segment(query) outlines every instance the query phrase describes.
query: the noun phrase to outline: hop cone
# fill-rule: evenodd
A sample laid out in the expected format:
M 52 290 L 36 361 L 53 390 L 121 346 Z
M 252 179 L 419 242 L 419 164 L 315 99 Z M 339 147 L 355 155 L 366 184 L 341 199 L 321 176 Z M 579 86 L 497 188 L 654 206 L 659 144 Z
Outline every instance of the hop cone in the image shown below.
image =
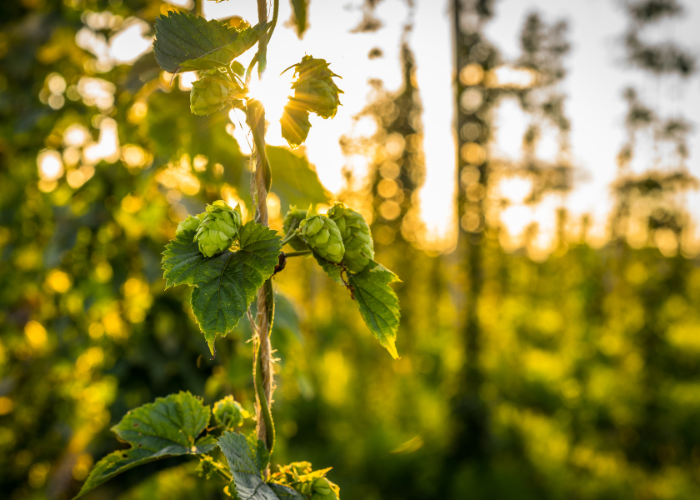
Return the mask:
M 323 215 L 315 215 L 301 221 L 299 228 L 299 235 L 307 244 L 311 248 L 322 257 L 330 262 L 341 263 L 344 253 L 344 247 L 341 234 L 337 226 L 334 221 Z
M 343 261 L 348 270 L 354 273 L 359 273 L 367 266 L 370 260 L 374 257 L 373 242 L 369 227 L 361 214 L 347 207 L 341 203 L 337 203 L 328 211 L 328 217 L 332 219 L 337 225 L 342 236 L 345 252 Z
M 185 232 L 192 231 L 196 231 L 201 223 L 201 219 L 197 217 L 193 216 L 188 216 L 186 219 L 180 222 L 176 230 L 176 235 L 178 236 Z
M 300 489 L 302 494 L 310 495 L 311 500 L 338 500 L 338 496 L 337 492 L 338 488 L 335 484 L 331 483 L 326 477 L 318 477 L 307 483 L 303 484 Z
M 297 78 L 291 87 L 296 91 L 285 107 L 281 120 L 282 134 L 292 147 L 297 147 L 304 142 L 309 132 L 311 125 L 308 118 L 310 111 L 324 118 L 331 118 L 335 115 L 340 104 L 339 95 L 342 91 L 334 83 L 333 78 L 338 76 L 328 69 L 329 63 L 322 59 L 315 59 L 310 56 L 304 56 L 301 62 L 295 65 L 295 74 Z
M 227 397 L 215 403 L 213 412 L 215 420 L 218 426 L 228 430 L 232 430 L 243 425 L 246 412 L 239 403 L 234 400 L 232 396 L 227 396 Z
M 339 76 L 329 70 L 329 63 L 322 59 L 315 59 L 311 56 L 305 56 L 296 67 L 297 80 L 293 85 L 295 92 L 295 98 L 300 101 L 311 111 L 324 118 L 332 118 L 335 114 L 340 103 L 338 94 L 343 92 L 336 86 L 331 78 Z
M 311 500 L 338 500 L 338 496 L 335 490 L 332 486 L 336 486 L 324 477 L 315 480 L 312 484 L 312 491 Z
M 306 218 L 308 212 L 305 210 L 299 210 L 294 206 L 290 206 L 290 209 L 285 216 L 283 224 L 283 232 L 285 235 L 292 231 L 296 230 L 299 226 L 300 222 Z M 296 236 L 288 242 L 295 250 L 300 251 L 307 250 L 308 248 L 306 244 L 297 236 Z
M 206 213 L 195 235 L 195 239 L 198 243 L 200 252 L 206 257 L 210 257 L 229 248 L 238 237 L 238 232 L 242 222 L 240 213 L 229 206 L 224 202 L 220 200 L 211 205 L 207 205 Z
M 197 115 L 207 115 L 220 110 L 235 99 L 242 96 L 242 90 L 236 85 L 216 72 L 215 74 L 207 74 L 200 79 L 194 82 L 190 95 L 191 111 Z
M 286 139 L 291 147 L 295 148 L 301 145 L 306 139 L 310 130 L 311 126 L 309 119 L 309 111 L 294 99 L 290 99 L 284 109 L 283 114 L 280 120 L 282 132 L 282 136 Z

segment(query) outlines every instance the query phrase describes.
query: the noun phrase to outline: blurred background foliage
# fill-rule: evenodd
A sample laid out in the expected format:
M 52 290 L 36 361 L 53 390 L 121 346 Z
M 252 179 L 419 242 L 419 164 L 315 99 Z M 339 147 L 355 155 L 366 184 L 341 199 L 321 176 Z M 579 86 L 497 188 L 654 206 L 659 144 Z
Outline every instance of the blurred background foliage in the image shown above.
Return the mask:
M 393 363 L 367 332 L 348 297 L 308 260 L 292 261 L 276 279 L 278 308 L 272 340 L 278 355 L 275 411 L 278 436 L 275 463 L 307 459 L 319 467 L 330 467 L 345 499 L 513 498 L 528 499 L 691 499 L 700 495 L 700 266 L 685 249 L 690 218 L 678 194 L 698 184 L 686 167 L 688 121 L 659 116 L 628 89 L 627 142 L 621 149 L 609 240 L 602 246 L 589 246 L 584 219 L 572 233 L 563 208 L 554 247 L 545 260 L 528 251 L 538 230 L 530 228 L 521 247 L 514 250 L 496 214 L 507 205 L 495 189 L 499 179 L 517 176 L 533 181 L 528 203 L 537 203 L 545 193 L 567 193 L 575 179 L 567 136 L 570 125 L 559 84 L 565 77 L 566 23 L 547 24 L 535 13 L 523 21 L 520 59 L 504 62 L 494 41 L 485 39 L 482 26 L 493 16 L 493 1 L 452 1 L 455 41 L 459 246 L 447 256 L 417 249 L 420 218 L 415 200 L 426 173 L 422 149 L 421 103 L 410 44 L 410 17 L 400 41 L 403 87 L 393 92 L 377 81 L 366 108 L 356 119 L 373 119 L 377 131 L 370 137 L 341 139 L 345 153 L 366 155 L 371 168 L 366 178 L 349 180 L 338 198 L 361 209 L 372 223 L 378 259 L 404 279 L 396 288 L 403 314 L 398 346 L 403 359 Z M 164 291 L 159 256 L 179 221 L 217 199 L 250 206 L 248 158 L 234 138 L 237 124 L 224 114 L 198 118 L 189 112 L 189 94 L 158 69 L 151 52 L 132 62 L 118 59 L 117 35 L 134 26 L 149 34 L 156 16 L 178 7 L 156 0 L 24 0 L 0 3 L 0 495 L 11 500 L 72 498 L 95 461 L 120 445 L 108 430 L 131 408 L 176 391 L 189 390 L 210 404 L 229 393 L 252 409 L 250 327 L 244 322 L 220 344 L 216 359 L 211 360 L 188 305 L 189 293 L 183 286 Z M 222 485 L 199 478 L 193 464 L 171 459 L 130 471 L 89 495 L 94 499 L 223 498 Z M 671 73 L 691 78 L 696 67 L 693 56 L 674 44 L 645 45 L 641 31 L 665 16 L 682 15 L 682 4 L 669 0 L 628 2 L 629 28 L 623 39 L 629 64 L 655 75 Z M 269 147 L 275 179 L 269 202 L 273 228 L 279 228 L 288 204 L 327 206 L 331 199 L 301 151 Z M 488 161 L 487 149 L 494 136 L 491 110 L 505 97 L 515 97 L 532 122 L 523 138 L 524 161 L 515 165 Z M 671 149 L 643 175 L 627 169 L 643 130 Z M 546 127 L 555 129 L 561 154 L 555 163 L 538 160 L 535 145 Z M 525 85 L 499 82 L 494 71 L 504 65 L 537 77 Z M 377 31 L 382 23 L 374 15 L 378 0 L 367 0 L 357 33 Z M 308 2 L 293 0 L 298 34 L 305 32 Z

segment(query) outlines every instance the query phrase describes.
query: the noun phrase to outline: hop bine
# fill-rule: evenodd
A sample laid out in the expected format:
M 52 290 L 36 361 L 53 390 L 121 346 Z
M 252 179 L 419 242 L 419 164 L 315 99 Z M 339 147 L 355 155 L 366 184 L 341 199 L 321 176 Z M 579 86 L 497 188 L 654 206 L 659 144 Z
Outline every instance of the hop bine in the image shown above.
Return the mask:
M 341 263 L 345 251 L 341 234 L 337 226 L 334 221 L 323 215 L 314 215 L 301 221 L 298 231 L 301 239 L 305 241 L 307 245 L 322 257 L 327 260 L 336 263 Z
M 295 231 L 299 226 L 302 220 L 303 220 L 307 217 L 308 211 L 306 210 L 298 210 L 296 206 L 290 206 L 290 209 L 285 216 L 283 223 L 283 234 L 288 235 L 291 231 Z M 300 251 L 307 250 L 308 248 L 307 244 L 297 236 L 296 236 L 288 242 L 295 250 Z
M 370 229 L 363 216 L 359 213 L 347 207 L 341 203 L 337 203 L 328 211 L 328 217 L 335 222 L 341 234 L 345 250 L 343 261 L 348 270 L 354 273 L 358 273 L 365 269 L 369 262 L 374 257 L 373 242 L 371 235 Z
M 226 106 L 232 104 L 236 101 L 244 96 L 245 92 L 238 84 L 231 81 L 217 71 L 213 73 L 207 73 L 198 80 L 194 82 L 190 96 L 191 112 L 197 115 L 208 115 L 222 109 Z
M 201 253 L 206 257 L 210 257 L 229 248 L 239 236 L 239 231 L 242 221 L 240 212 L 231 208 L 224 202 L 219 200 L 207 206 L 206 213 L 195 235 L 194 241 L 197 241 Z

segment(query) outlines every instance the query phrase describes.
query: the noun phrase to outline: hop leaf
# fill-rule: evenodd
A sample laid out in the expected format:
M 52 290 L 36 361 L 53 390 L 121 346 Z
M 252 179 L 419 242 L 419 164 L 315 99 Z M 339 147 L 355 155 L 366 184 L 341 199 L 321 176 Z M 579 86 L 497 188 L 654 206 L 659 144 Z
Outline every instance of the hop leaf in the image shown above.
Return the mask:
M 208 115 L 220 110 L 234 101 L 244 96 L 244 92 L 238 85 L 224 77 L 218 71 L 214 74 L 207 74 L 200 79 L 194 82 L 190 95 L 190 110 L 196 115 Z
M 348 270 L 354 273 L 358 273 L 365 269 L 374 255 L 373 244 L 370 229 L 363 216 L 359 213 L 347 207 L 341 203 L 337 203 L 328 211 L 328 217 L 334 220 L 339 229 L 342 236 L 345 249 L 343 261 Z
M 305 219 L 300 223 L 299 230 L 299 235 L 307 244 L 313 250 L 326 260 L 337 263 L 341 262 L 345 251 L 341 234 L 337 226 L 334 221 L 323 215 L 314 215 Z
M 296 148 L 305 142 L 311 127 L 309 119 L 309 111 L 294 99 L 291 99 L 284 108 L 283 114 L 280 120 L 281 125 L 282 135 L 287 141 L 292 148 Z
M 234 400 L 233 396 L 230 395 L 215 403 L 213 411 L 215 420 L 218 426 L 226 430 L 232 430 L 243 425 L 245 417 L 249 414 L 242 408 L 240 404 Z
M 301 221 L 307 217 L 308 211 L 304 210 L 299 210 L 294 206 L 290 206 L 290 209 L 285 216 L 283 224 L 283 232 L 286 236 L 290 231 L 294 231 L 298 228 Z M 291 247 L 298 251 L 308 250 L 307 244 L 297 236 L 296 236 L 288 242 Z
M 271 23 L 261 24 L 252 27 L 246 22 L 240 30 L 216 20 L 208 20 L 183 12 L 170 12 L 167 17 L 162 15 L 156 19 L 156 37 L 154 48 L 156 60 L 160 67 L 173 74 L 181 70 L 209 70 L 229 66 L 233 60 L 254 45 L 267 30 Z
M 195 240 L 198 244 L 200 252 L 206 257 L 211 257 L 229 248 L 238 237 L 240 228 L 242 223 L 240 212 L 231 208 L 224 202 L 219 200 L 207 206 L 206 213 L 195 235 Z
M 210 421 L 210 408 L 203 405 L 202 401 L 188 392 L 181 392 L 164 398 L 157 398 L 154 403 L 147 404 L 128 412 L 118 424 L 111 429 L 120 439 L 132 445 L 131 449 L 117 451 L 106 456 L 95 465 L 77 497 L 81 496 L 113 477 L 134 467 L 171 456 L 207 454 L 215 448 L 217 442 L 210 436 L 197 439 Z

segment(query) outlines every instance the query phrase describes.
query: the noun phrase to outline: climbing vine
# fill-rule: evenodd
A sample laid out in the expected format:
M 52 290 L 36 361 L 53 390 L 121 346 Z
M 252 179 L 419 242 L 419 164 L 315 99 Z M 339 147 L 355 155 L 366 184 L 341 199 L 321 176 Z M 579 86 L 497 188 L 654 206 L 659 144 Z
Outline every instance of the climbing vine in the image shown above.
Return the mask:
M 95 465 L 79 493 L 79 497 L 124 471 L 165 457 L 188 456 L 200 460 L 198 471 L 208 479 L 221 481 L 226 495 L 243 500 L 307 499 L 328 500 L 339 499 L 339 487 L 325 477 L 330 469 L 314 470 L 307 461 L 278 466 L 278 472 L 270 473 L 270 462 L 276 440 L 272 408 L 273 377 L 270 333 L 275 318 L 273 277 L 288 265 L 287 259 L 312 257 L 332 280 L 345 288 L 371 332 L 395 359 L 399 357 L 395 345 L 400 315 L 398 299 L 389 285 L 399 277 L 374 260 L 373 239 L 368 225 L 360 213 L 338 202 L 325 215 L 291 206 L 284 219 L 283 235 L 268 228 L 266 198 L 277 166 L 267 157 L 265 143 L 265 109 L 248 91 L 256 64 L 261 78 L 267 62 L 267 46 L 277 23 L 279 0 L 274 1 L 272 21 L 267 20 L 266 1 L 258 0 L 259 23 L 253 26 L 244 21 L 235 26 L 181 12 L 171 12 L 156 19 L 155 58 L 162 69 L 168 72 L 196 71 L 198 77 L 190 93 L 191 112 L 198 115 L 226 112 L 235 107 L 245 112 L 255 148 L 251 159 L 255 166 L 252 194 L 256 211 L 252 220 L 244 221 L 240 207 L 232 207 L 220 200 L 208 205 L 204 213 L 189 216 L 177 227 L 176 236 L 166 247 L 161 261 L 167 287 L 185 285 L 192 287 L 191 308 L 212 355 L 216 354 L 216 340 L 227 336 L 245 315 L 252 322 L 254 363 L 252 373 L 256 399 L 256 415 L 249 414 L 229 395 L 210 408 L 198 397 L 187 392 L 170 395 L 130 411 L 112 430 L 132 448 L 107 455 Z M 280 121 L 283 136 L 293 149 L 304 143 L 310 131 L 309 113 L 328 119 L 334 117 L 340 104 L 336 75 L 325 60 L 308 55 L 287 69 L 293 69 L 292 93 Z M 236 58 L 257 45 L 257 50 L 247 69 Z M 240 431 L 247 421 L 256 421 L 256 430 L 247 435 Z M 255 318 L 250 311 L 253 302 L 257 301 Z

